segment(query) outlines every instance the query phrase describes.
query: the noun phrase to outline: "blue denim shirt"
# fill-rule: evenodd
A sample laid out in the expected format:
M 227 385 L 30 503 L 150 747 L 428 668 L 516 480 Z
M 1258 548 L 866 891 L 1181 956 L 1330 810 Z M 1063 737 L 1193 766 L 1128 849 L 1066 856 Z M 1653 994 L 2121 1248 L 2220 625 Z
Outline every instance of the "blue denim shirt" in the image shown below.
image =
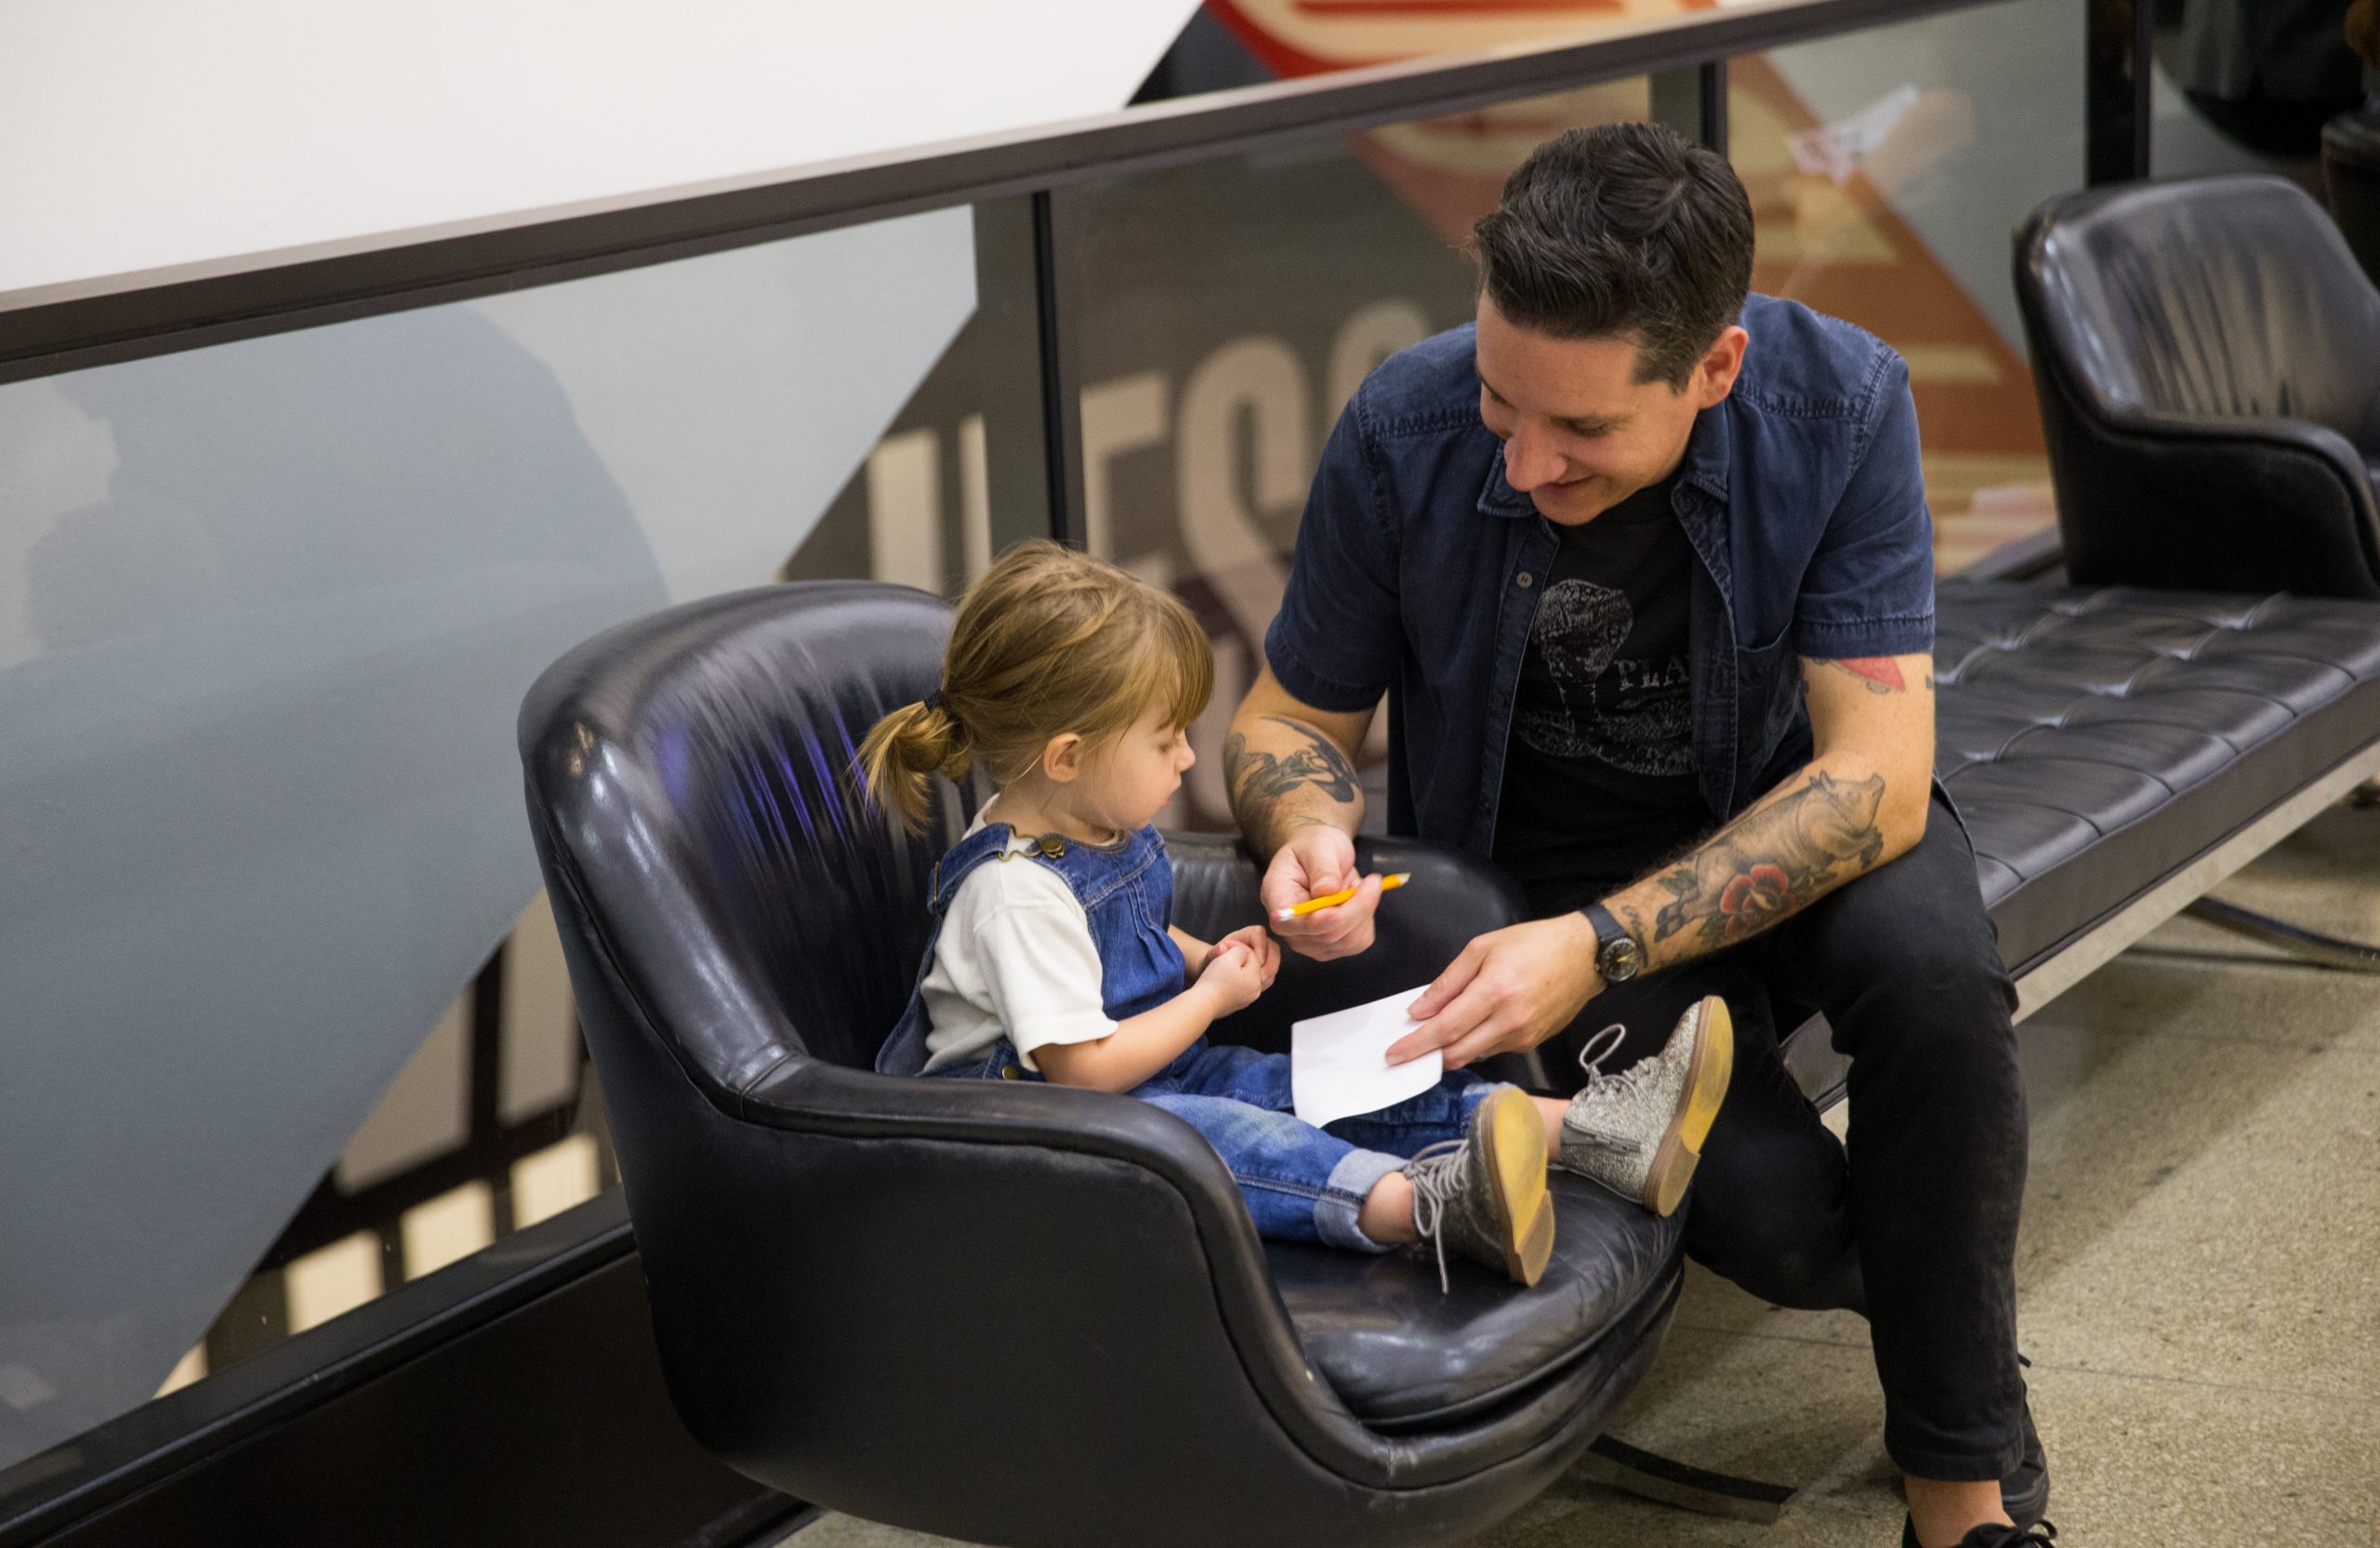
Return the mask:
M 1264 646 L 1273 673 L 1292 695 L 1319 710 L 1350 712 L 1391 702 L 1390 830 L 1490 854 L 1515 692 L 1534 611 L 1558 545 L 1556 530 L 1505 478 L 1501 441 L 1482 424 L 1471 325 L 1426 340 L 1383 362 L 1352 398 L 1327 443 L 1298 535 L 1293 571 Z M 1691 733 L 1701 792 L 1716 821 L 1735 814 L 1811 756 L 1797 659 L 1890 655 L 1931 648 L 1934 602 L 1930 519 L 1924 503 L 1915 413 L 1903 360 L 1874 336 L 1791 301 L 1752 296 L 1739 319 L 1752 338 L 1731 395 L 1697 417 L 1673 493 L 1675 512 L 1698 558 L 1688 606 Z
M 1169 932 L 1173 895 L 1172 874 L 1163 840 L 1154 827 L 1145 827 L 1107 848 L 1060 838 L 1043 840 L 1043 847 L 1025 853 L 1009 850 L 1012 830 L 1007 824 L 988 823 L 946 851 L 932 875 L 929 904 L 934 917 L 910 999 L 900 1022 L 880 1050 L 876 1065 L 879 1073 L 912 1076 L 924 1070 L 930 1025 L 921 991 L 951 899 L 974 868 L 987 863 L 1037 862 L 1057 872 L 1083 906 L 1101 964 L 1103 1012 L 1118 1022 L 1161 1005 L 1185 987 L 1186 961 Z M 1025 1077 L 1010 1043 L 1003 1039 L 989 1067 L 997 1068 L 1002 1055 Z

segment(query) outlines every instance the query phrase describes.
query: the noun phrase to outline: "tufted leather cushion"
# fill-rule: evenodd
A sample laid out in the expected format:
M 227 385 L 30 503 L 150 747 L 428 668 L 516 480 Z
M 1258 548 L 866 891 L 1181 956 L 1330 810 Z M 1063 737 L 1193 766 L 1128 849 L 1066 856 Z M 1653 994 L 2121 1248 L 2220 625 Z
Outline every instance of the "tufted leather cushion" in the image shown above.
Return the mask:
M 1557 1176 L 1554 1186 L 1558 1221 L 1554 1254 L 1540 1283 L 1524 1292 L 1464 1261 L 1449 1264 L 1450 1293 L 1442 1296 L 1435 1259 L 1409 1252 L 1368 1259 L 1320 1248 L 1266 1241 L 1264 1251 L 1302 1348 L 1351 1411 L 1379 1430 L 1410 1430 L 1460 1422 L 1544 1385 L 1589 1356 L 1601 1337 L 1634 1324 L 1674 1279 L 1683 1214 L 1664 1222 L 1590 1184 Z M 1217 1025 L 1218 1040 L 1285 1050 L 1293 1021 L 1422 985 L 1475 935 L 1524 918 L 1520 891 L 1498 868 L 1453 852 L 1407 839 L 1359 840 L 1357 862 L 1365 872 L 1408 871 L 1415 880 L 1382 906 L 1375 948 L 1355 958 L 1321 965 L 1287 953 L 1276 984 L 1249 1011 Z M 1176 885 L 1176 922 L 1210 940 L 1262 919 L 1256 865 L 1236 840 L 1211 835 L 1169 835 Z M 1489 1061 L 1488 1076 L 1543 1087 L 1542 1070 L 1530 1062 Z
M 1937 771 L 1973 837 L 1984 896 L 1999 924 L 2003 959 L 2017 972 L 2120 907 L 2380 734 L 2380 603 L 2283 597 L 2251 598 L 2119 589 L 2046 589 L 2012 583 L 1951 581 L 1938 589 L 1936 657 L 1939 688 Z
M 1524 1291 L 1465 1261 L 1449 1264 L 1449 1292 L 1442 1295 L 1435 1259 L 1413 1250 L 1350 1263 L 1345 1252 L 1298 1244 L 1265 1243 L 1276 1283 L 1307 1355 L 1355 1414 L 1376 1429 L 1394 1432 L 1466 1421 L 1531 1389 L 1586 1356 L 1607 1331 L 1626 1325 L 1668 1287 L 1681 1246 L 1684 1211 L 1663 1221 L 1591 1183 L 1558 1173 L 1550 1181 L 1558 1216 L 1553 1259 L 1539 1284 Z

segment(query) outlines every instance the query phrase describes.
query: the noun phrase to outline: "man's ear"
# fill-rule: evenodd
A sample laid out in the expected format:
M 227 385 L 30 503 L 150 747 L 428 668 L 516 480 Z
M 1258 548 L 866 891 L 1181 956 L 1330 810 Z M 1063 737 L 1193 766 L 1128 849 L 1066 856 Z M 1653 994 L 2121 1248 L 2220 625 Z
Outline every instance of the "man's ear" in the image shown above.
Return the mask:
M 1731 325 L 1725 329 L 1699 364 L 1689 385 L 1696 394 L 1698 409 L 1712 407 L 1727 397 L 1741 369 L 1749 340 L 1748 331 L 1739 325 Z
M 1070 783 L 1082 773 L 1084 756 L 1083 739 L 1079 734 L 1065 733 L 1051 739 L 1045 747 L 1039 761 L 1041 772 L 1052 781 L 1061 784 Z

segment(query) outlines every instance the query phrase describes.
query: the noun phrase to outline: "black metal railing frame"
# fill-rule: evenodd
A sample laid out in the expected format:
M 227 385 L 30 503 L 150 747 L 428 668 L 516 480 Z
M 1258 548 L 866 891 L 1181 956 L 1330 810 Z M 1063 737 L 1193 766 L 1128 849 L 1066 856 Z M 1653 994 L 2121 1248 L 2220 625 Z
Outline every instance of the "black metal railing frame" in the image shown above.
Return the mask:
M 1078 347 L 1082 306 L 1078 196 L 1088 184 L 1127 173 L 1236 152 L 1294 137 L 1349 132 L 1636 75 L 1651 77 L 1653 114 L 1725 153 L 1726 62 L 1733 57 L 2007 0 L 1773 0 L 1646 23 L 1580 40 L 1421 60 L 1133 106 L 1114 113 L 830 163 L 459 223 L 0 294 L 0 383 L 648 265 L 920 211 L 1024 195 L 1030 202 L 1030 252 L 1040 418 L 1036 465 L 994 475 L 1011 496 L 1034 488 L 1048 502 L 1051 535 L 1079 544 L 1084 536 Z M 2148 176 L 2148 6 L 2132 0 L 2085 0 L 2087 172 L 2092 183 Z

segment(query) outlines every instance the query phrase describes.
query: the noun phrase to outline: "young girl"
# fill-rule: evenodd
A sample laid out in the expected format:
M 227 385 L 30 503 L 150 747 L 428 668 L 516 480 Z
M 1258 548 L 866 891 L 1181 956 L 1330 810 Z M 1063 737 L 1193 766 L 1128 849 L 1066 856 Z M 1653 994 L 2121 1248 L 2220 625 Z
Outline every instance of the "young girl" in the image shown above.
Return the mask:
M 1213 668 L 1202 629 L 1182 602 L 1111 565 L 1043 541 L 1010 549 L 961 602 L 936 695 L 884 717 L 859 751 L 869 789 L 916 829 L 928 811 L 928 774 L 959 778 L 980 762 L 998 788 L 971 829 L 936 865 L 930 901 L 936 919 L 917 991 L 877 1063 L 886 1074 L 1040 1080 L 1131 1094 L 1183 1118 L 1213 1145 L 1238 1183 L 1260 1235 L 1374 1252 L 1422 1240 L 1435 1248 L 1443 1278 L 1448 1249 L 1527 1285 L 1543 1273 L 1555 1223 L 1544 1179 L 1550 1147 L 1596 1159 L 1633 1144 L 1565 1119 L 1608 1120 L 1580 1105 L 1644 1085 L 1643 1067 L 1606 1080 L 1591 1068 L 1588 1092 L 1567 1105 L 1453 1071 L 1423 1095 L 1318 1130 L 1293 1117 L 1289 1059 L 1206 1040 L 1211 1023 L 1251 1003 L 1274 980 L 1278 948 L 1259 924 L 1209 945 L 1171 926 L 1171 872 L 1153 820 L 1194 762 L 1185 730 L 1209 700 Z M 1729 1043 L 1724 1008 L 1705 1001 L 1656 1060 L 1701 1066 Z M 1682 1153 L 1688 1171 L 1707 1117 Z

